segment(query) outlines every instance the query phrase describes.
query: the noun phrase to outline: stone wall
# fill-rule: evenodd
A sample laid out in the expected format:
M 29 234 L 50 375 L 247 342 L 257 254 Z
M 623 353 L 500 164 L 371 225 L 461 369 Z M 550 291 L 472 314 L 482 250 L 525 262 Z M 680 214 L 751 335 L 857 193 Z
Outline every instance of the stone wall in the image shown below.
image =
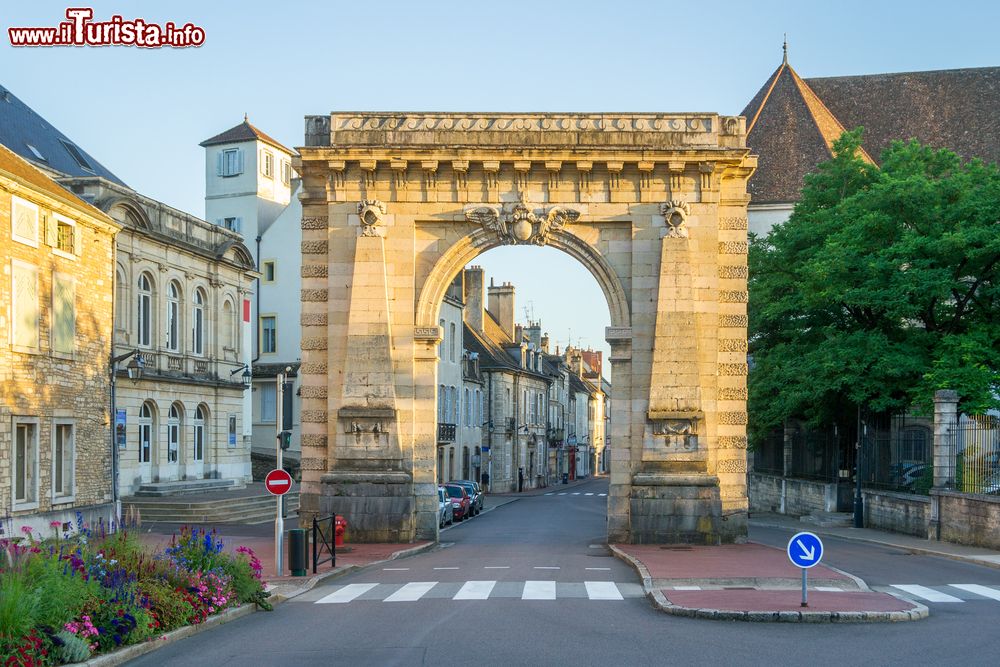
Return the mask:
M 925 496 L 885 491 L 876 491 L 864 490 L 865 527 L 896 532 L 927 538 L 931 509 L 931 499 Z
M 981 494 L 967 494 L 941 490 L 932 490 L 931 494 L 938 498 L 940 503 L 940 540 L 996 549 L 1000 548 L 1000 497 Z
M 837 507 L 837 485 L 833 483 L 784 477 L 760 473 L 751 473 L 749 495 L 751 512 L 773 512 L 796 516 L 808 515 L 814 512 L 835 512 Z

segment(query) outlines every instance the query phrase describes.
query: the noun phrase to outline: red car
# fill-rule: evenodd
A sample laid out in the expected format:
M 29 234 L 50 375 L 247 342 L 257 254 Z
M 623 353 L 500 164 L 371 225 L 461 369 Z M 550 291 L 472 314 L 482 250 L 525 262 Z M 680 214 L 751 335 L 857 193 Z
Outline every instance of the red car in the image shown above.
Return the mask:
M 471 500 L 467 492 L 463 487 L 458 485 L 446 484 L 444 487 L 451 503 L 454 521 L 462 521 L 470 515 Z

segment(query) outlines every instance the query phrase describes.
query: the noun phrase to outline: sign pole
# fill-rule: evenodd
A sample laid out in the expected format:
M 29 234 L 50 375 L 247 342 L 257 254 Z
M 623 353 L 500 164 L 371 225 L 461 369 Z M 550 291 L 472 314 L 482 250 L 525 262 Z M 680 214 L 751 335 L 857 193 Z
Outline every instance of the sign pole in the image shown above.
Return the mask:
M 807 574 L 808 570 L 804 568 L 801 570 L 802 576 L 802 598 L 801 607 L 807 607 Z
M 281 432 L 283 421 L 282 409 L 283 403 L 284 373 L 278 373 L 276 379 L 277 383 L 276 392 L 276 470 L 283 470 L 283 451 L 281 447 Z M 276 500 L 275 539 L 275 554 L 276 576 L 283 576 L 283 535 L 284 531 L 282 511 L 282 495 L 277 495 Z
M 801 569 L 801 607 L 808 607 L 807 590 L 807 573 L 809 569 L 815 566 L 822 560 L 824 548 L 822 542 L 819 537 L 812 533 L 804 531 L 792 536 L 786 548 L 787 555 L 792 564 Z

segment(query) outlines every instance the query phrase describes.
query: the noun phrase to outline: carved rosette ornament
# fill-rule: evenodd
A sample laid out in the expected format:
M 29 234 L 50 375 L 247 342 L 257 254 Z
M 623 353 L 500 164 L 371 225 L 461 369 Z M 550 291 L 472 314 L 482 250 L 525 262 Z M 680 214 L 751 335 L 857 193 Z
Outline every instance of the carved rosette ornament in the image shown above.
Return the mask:
M 580 216 L 579 211 L 564 207 L 552 207 L 540 214 L 530 209 L 523 200 L 512 204 L 506 205 L 502 208 L 491 206 L 480 207 L 466 211 L 466 219 L 481 225 L 485 230 L 495 233 L 499 241 L 504 244 L 525 244 L 546 245 L 552 233 L 561 230 L 564 226 L 577 220 Z
M 666 236 L 674 238 L 688 238 L 688 231 L 685 225 L 687 217 L 690 213 L 690 209 L 688 203 L 682 200 L 672 200 L 660 205 L 661 214 L 664 216 L 667 227 L 667 231 Z
M 382 236 L 377 228 L 383 225 L 383 217 L 386 213 L 386 206 L 383 202 L 376 200 L 363 200 L 358 205 L 358 214 L 360 219 L 362 231 L 360 236 L 367 237 L 371 237 Z

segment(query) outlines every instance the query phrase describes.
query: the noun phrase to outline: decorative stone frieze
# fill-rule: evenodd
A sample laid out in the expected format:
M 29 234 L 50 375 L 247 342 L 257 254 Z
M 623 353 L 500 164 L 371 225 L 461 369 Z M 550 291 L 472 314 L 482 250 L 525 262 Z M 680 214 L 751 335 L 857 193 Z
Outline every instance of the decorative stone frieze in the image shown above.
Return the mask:
M 748 366 L 745 364 L 719 364 L 719 376 L 746 376 L 748 373 Z
M 666 236 L 673 238 L 688 238 L 688 231 L 685 225 L 687 218 L 690 214 L 690 208 L 686 201 L 680 200 L 672 200 L 660 205 L 660 209 L 661 213 L 664 217 L 666 226 Z
M 748 292 L 744 290 L 719 290 L 719 301 L 723 303 L 748 303 Z
M 722 217 L 719 221 L 719 230 L 746 230 L 748 227 L 748 219 L 745 217 Z
M 719 254 L 733 254 L 746 255 L 748 250 L 748 243 L 744 241 L 725 241 L 719 243 Z
M 718 461 L 717 470 L 720 473 L 745 473 L 747 470 L 747 463 L 745 459 L 725 459 Z
M 303 217 L 301 221 L 301 229 L 306 230 L 325 229 L 327 226 L 327 217 Z
M 386 213 L 386 206 L 383 202 L 372 199 L 359 202 L 358 207 L 358 213 L 361 224 L 361 236 L 368 237 L 384 236 L 384 232 L 381 228 L 384 223 L 384 216 Z
M 719 265 L 717 274 L 719 278 L 730 279 L 746 279 L 748 276 L 748 266 L 740 264 L 738 265 Z
M 301 250 L 303 255 L 317 255 L 315 254 L 323 255 L 328 253 L 328 242 L 324 240 L 318 241 L 312 240 L 314 241 L 301 241 Z
M 748 319 L 746 315 L 730 314 L 720 314 L 719 319 L 719 327 L 726 328 L 746 328 L 748 325 Z
M 306 278 L 324 278 L 328 276 L 328 264 L 303 264 L 301 268 L 301 277 Z
M 748 444 L 746 436 L 727 436 L 718 436 L 718 445 L 720 449 L 747 449 Z
M 722 387 L 718 389 L 717 396 L 718 400 L 738 400 L 745 401 L 748 396 L 747 387 Z
M 731 412 L 719 412 L 718 415 L 719 423 L 726 425 L 743 425 L 747 424 L 747 413 L 744 411 L 733 411 Z
M 327 302 L 328 289 L 301 289 L 301 301 L 306 302 Z
M 719 352 L 746 352 L 748 346 L 746 338 L 738 338 L 736 339 L 728 338 L 719 340 Z
M 537 214 L 526 205 L 523 200 L 503 207 L 488 206 L 474 208 L 466 211 L 466 220 L 482 225 L 485 230 L 495 233 L 498 240 L 504 244 L 525 244 L 546 245 L 550 234 L 577 220 L 581 213 L 568 207 L 551 207 L 541 215 Z

